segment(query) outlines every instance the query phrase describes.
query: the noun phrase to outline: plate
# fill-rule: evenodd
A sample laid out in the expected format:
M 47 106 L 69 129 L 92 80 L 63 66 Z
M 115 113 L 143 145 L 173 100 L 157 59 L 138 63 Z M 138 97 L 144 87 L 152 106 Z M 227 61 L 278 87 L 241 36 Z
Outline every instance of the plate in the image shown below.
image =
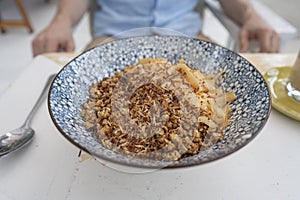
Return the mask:
M 288 95 L 287 86 L 290 74 L 292 68 L 288 66 L 283 66 L 285 67 L 278 67 L 269 69 L 264 75 L 264 77 L 266 81 L 269 86 L 271 92 L 272 106 L 277 110 L 283 114 L 293 119 L 300 121 L 300 102 L 297 101 L 292 97 Z
M 74 145 L 97 158 L 121 165 L 145 168 L 175 168 L 199 165 L 223 158 L 235 152 L 243 147 L 255 138 L 264 126 L 269 116 L 271 106 L 271 102 L 269 91 L 266 83 L 259 71 L 247 60 L 236 53 L 218 45 L 197 39 L 179 36 L 140 36 L 112 41 L 85 52 L 80 55 L 68 63 L 58 74 L 51 85 L 48 97 L 48 105 L 51 118 L 53 122 L 62 135 Z M 126 66 L 137 63 L 139 59 L 146 58 L 162 58 L 166 59 L 172 63 L 178 63 L 180 59 L 184 59 L 187 65 L 203 73 L 216 74 L 220 72 L 224 72 L 218 83 L 221 88 L 226 92 L 231 91 L 235 92 L 237 99 L 230 103 L 231 110 L 230 124 L 226 127 L 222 141 L 218 142 L 209 148 L 193 156 L 188 157 L 175 161 L 147 160 L 126 156 L 105 148 L 83 127 L 83 120 L 80 114 L 83 105 L 87 100 L 91 84 L 101 81 L 104 77 L 110 77 L 118 71 L 122 71 Z

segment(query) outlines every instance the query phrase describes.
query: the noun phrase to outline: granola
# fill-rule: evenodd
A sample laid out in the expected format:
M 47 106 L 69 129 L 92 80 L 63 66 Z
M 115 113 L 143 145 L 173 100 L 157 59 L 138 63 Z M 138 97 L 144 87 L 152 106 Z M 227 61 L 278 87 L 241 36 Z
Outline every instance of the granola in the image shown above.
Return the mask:
M 222 140 L 225 127 L 229 124 L 230 108 L 228 104 L 236 98 L 233 92 L 224 93 L 219 87 L 218 89 L 216 82 L 221 73 L 217 75 L 204 75 L 197 71 L 190 68 L 181 60 L 178 64 L 172 65 L 165 59 L 161 58 L 156 58 L 152 59 L 141 59 L 137 65 L 132 65 L 125 68 L 123 72 L 118 72 L 113 76 L 109 78 L 105 78 L 100 82 L 91 85 L 89 92 L 89 97 L 87 101 L 82 107 L 81 115 L 84 120 L 84 127 L 92 133 L 104 147 L 123 154 L 131 156 L 137 156 L 143 158 L 161 160 L 178 160 L 188 156 L 192 156 Z

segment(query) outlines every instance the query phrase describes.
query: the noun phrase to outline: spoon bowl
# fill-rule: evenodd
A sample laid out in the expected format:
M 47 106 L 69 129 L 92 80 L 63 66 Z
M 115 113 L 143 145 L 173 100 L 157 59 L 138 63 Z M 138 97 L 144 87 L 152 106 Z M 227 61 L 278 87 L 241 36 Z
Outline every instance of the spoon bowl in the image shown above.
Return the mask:
M 23 127 L 23 126 L 19 128 L 6 133 L 2 135 L 1 134 L 0 142 L 1 140 L 0 147 L 0 157 L 5 155 L 18 149 L 24 146 L 29 143 L 32 139 L 35 133 L 33 129 L 29 127 Z
M 34 137 L 35 132 L 30 126 L 30 124 L 35 113 L 42 103 L 46 96 L 46 93 L 51 82 L 55 76 L 56 75 L 51 75 L 48 79 L 37 101 L 22 126 L 18 128 L 3 134 L 0 134 L 0 157 L 1 157 L 15 151 L 28 144 L 32 141 L 33 135 Z

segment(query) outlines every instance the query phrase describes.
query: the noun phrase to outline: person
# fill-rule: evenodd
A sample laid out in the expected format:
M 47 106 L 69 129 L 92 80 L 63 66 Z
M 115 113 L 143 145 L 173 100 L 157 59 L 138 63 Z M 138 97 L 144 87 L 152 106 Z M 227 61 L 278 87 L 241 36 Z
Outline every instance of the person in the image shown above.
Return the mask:
M 210 39 L 201 33 L 202 21 L 199 15 L 195 10 L 197 4 L 197 0 L 185 0 L 183 1 L 173 0 L 96 0 L 99 7 L 95 8 L 93 23 L 93 40 L 88 47 L 90 48 L 101 42 L 108 37 L 116 35 L 124 31 L 137 28 L 143 28 L 143 34 L 156 34 L 151 27 L 165 28 L 176 31 L 189 36 Z M 43 53 L 61 51 L 71 52 L 75 50 L 74 40 L 72 34 L 73 27 L 77 24 L 89 8 L 89 0 L 60 0 L 56 13 L 50 24 L 33 39 L 32 46 L 33 56 Z M 240 42 L 240 52 L 247 52 L 251 40 L 256 40 L 259 42 L 260 52 L 278 52 L 280 48 L 280 37 L 273 28 L 269 26 L 253 8 L 248 0 L 219 0 L 225 14 L 240 26 L 239 40 Z

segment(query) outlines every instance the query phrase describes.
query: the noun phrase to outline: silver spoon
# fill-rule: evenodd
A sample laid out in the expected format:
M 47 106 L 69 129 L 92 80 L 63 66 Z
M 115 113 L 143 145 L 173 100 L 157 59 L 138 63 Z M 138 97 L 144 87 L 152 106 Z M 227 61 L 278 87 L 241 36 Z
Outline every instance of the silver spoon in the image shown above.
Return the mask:
M 25 121 L 21 127 L 6 133 L 2 134 L 0 134 L 0 157 L 1 157 L 10 153 L 24 146 L 29 143 L 32 139 L 34 135 L 34 131 L 30 126 L 33 117 L 35 113 L 38 109 L 45 98 L 50 84 L 55 76 L 55 74 L 51 75 L 50 75 L 38 99 L 34 106 L 27 117 Z

